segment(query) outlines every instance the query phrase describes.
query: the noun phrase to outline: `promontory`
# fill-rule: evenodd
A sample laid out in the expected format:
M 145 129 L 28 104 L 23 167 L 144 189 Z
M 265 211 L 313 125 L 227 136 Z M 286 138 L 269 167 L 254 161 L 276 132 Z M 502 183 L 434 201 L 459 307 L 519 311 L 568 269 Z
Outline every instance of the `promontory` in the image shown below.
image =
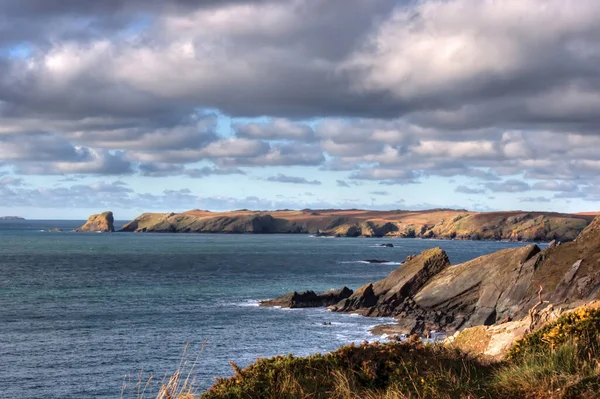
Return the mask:
M 202 210 L 195 210 L 179 213 L 145 213 L 125 225 L 121 231 L 138 232 L 209 233 L 300 233 L 324 236 L 351 237 L 389 237 L 476 240 L 541 241 L 571 241 L 592 221 L 594 214 L 575 214 L 544 212 L 509 211 L 503 212 L 473 212 L 464 210 L 438 209 L 419 211 L 394 210 L 390 211 L 353 210 L 299 210 L 257 211 L 243 210 L 227 212 L 213 212 Z
M 345 287 L 339 291 L 317 294 L 311 291 L 289 293 L 279 298 L 262 302 L 261 306 L 304 307 L 328 306 L 331 311 L 356 313 L 366 316 L 386 316 L 396 318 L 397 324 L 381 328 L 379 332 L 411 334 L 421 334 L 433 330 L 450 333 L 472 327 L 497 325 L 524 318 L 548 304 L 565 309 L 573 308 L 600 298 L 600 217 L 598 217 L 571 242 L 559 245 L 553 244 L 543 250 L 535 244 L 502 250 L 458 265 L 451 265 L 446 253 L 440 248 L 429 249 L 416 256 L 411 256 L 383 280 L 367 283 L 353 291 Z

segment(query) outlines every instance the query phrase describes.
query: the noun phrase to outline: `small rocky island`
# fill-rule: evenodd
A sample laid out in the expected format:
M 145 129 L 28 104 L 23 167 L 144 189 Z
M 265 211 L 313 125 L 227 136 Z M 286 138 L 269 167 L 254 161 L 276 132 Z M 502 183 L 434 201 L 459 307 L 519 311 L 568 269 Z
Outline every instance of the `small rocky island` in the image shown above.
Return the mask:
M 91 215 L 86 223 L 82 226 L 76 229 L 75 228 L 75 232 L 114 232 L 114 217 L 112 212 L 108 211 L 100 214 Z
M 0 216 L 0 221 L 22 221 L 26 220 L 25 218 L 17 216 Z

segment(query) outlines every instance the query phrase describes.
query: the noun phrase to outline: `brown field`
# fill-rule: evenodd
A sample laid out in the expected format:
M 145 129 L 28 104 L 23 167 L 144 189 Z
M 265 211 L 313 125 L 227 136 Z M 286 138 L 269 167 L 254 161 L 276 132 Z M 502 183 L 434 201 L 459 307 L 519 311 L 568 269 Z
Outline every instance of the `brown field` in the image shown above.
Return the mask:
M 517 210 L 511 211 L 488 212 L 482 213 L 463 210 L 439 209 L 416 211 L 393 210 L 389 211 L 362 210 L 352 209 L 348 210 L 334 209 L 327 209 L 323 210 L 286 210 L 264 211 L 241 210 L 222 212 L 213 212 L 205 210 L 191 210 L 182 213 L 186 215 L 198 218 L 236 217 L 268 214 L 275 217 L 292 221 L 304 221 L 335 217 L 347 217 L 359 220 L 367 220 L 381 223 L 392 222 L 400 222 L 405 224 L 424 225 L 436 224 L 442 220 L 449 220 L 461 215 L 476 215 L 483 220 L 487 219 L 492 220 L 498 217 L 507 217 L 525 213 L 536 215 L 570 216 L 574 215 L 581 216 L 590 216 L 589 220 L 598 215 L 600 212 L 586 212 L 570 214 L 566 213 L 540 212 L 526 212 Z

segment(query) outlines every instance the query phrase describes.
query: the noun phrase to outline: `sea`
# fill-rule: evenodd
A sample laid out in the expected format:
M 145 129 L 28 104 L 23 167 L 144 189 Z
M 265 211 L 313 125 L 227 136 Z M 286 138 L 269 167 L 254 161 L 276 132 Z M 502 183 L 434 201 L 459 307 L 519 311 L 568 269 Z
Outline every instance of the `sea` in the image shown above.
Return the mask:
M 279 296 L 289 291 L 310 289 L 321 291 L 346 285 L 352 289 L 383 278 L 408 256 L 438 245 L 445 250 L 454 264 L 502 249 L 525 244 L 487 241 L 446 241 L 411 239 L 349 238 L 319 238 L 306 235 L 256 235 L 125 233 L 71 233 L 85 221 L 46 221 L 0 221 L 0 397 L 39 398 L 49 399 L 88 398 L 152 397 L 161 381 L 180 367 L 194 378 L 199 392 L 208 388 L 216 377 L 232 376 L 231 361 L 243 368 L 258 358 L 289 354 L 300 356 L 331 351 L 345 344 L 379 340 L 368 331 L 377 324 L 390 323 L 389 319 L 333 313 L 323 309 L 284 309 L 258 307 L 258 300 Z M 367 259 L 389 260 L 380 264 L 365 263 Z M 146 393 L 141 396 L 139 386 L 146 386 Z M 44 232 L 58 227 L 64 232 Z M 393 248 L 377 246 L 392 242 Z

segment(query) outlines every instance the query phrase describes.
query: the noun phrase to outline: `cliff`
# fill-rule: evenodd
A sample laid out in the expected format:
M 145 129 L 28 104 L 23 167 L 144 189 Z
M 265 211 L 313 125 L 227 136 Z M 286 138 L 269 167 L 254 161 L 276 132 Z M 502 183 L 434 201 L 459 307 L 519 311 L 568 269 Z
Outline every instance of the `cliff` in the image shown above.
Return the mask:
M 77 232 L 114 232 L 114 218 L 112 212 L 108 211 L 101 214 L 96 214 L 89 217 L 87 222 L 82 226 L 74 230 Z
M 22 221 L 26 220 L 25 218 L 17 216 L 0 216 L 0 221 Z
M 348 297 L 329 307 L 332 311 L 357 313 L 367 316 L 390 316 L 396 318 L 398 324 L 380 327 L 377 331 L 391 333 L 420 334 L 432 330 L 451 332 L 475 326 L 500 324 L 528 316 L 531 309 L 537 309 L 541 300 L 567 309 L 600 298 L 600 217 L 597 217 L 574 241 L 560 245 L 552 244 L 543 251 L 536 245 L 505 249 L 452 267 L 447 256 L 440 248 L 429 249 L 416 256 L 412 256 L 383 280 L 363 285 Z
M 213 212 L 196 210 L 180 213 L 157 214 L 153 213 L 145 213 L 124 226 L 122 231 L 145 232 L 218 233 L 298 233 L 345 237 L 402 237 L 479 240 L 542 241 L 571 241 L 587 226 L 594 216 L 583 214 L 569 214 L 513 211 L 503 212 L 477 213 L 460 210 L 436 210 L 425 211 L 376 211 L 354 210 L 316 210 L 260 212 L 256 211 Z

